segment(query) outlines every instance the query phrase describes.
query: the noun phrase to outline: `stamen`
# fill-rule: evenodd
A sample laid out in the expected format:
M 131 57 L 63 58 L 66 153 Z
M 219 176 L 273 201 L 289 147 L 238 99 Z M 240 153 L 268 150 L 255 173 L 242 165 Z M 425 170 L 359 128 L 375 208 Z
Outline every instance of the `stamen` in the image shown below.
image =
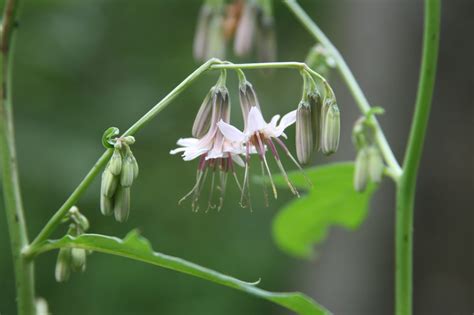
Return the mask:
M 260 151 L 259 153 L 261 158 L 262 158 L 268 173 L 274 196 L 275 199 L 277 199 L 277 192 L 276 187 L 273 181 L 272 175 L 267 162 L 265 155 L 265 149 L 264 147 L 259 133 L 257 133 L 256 136 L 258 140 L 258 143 Z
M 267 142 L 273 153 L 275 157 L 276 162 L 281 172 L 285 179 L 285 180 L 293 194 L 297 196 L 297 197 L 301 197 L 300 196 L 297 190 L 291 182 L 283 166 L 279 157 L 279 155 L 271 139 L 267 139 Z
M 264 203 L 265 207 L 268 207 L 269 205 L 269 201 L 267 189 L 267 185 L 265 173 L 265 169 L 263 164 L 263 160 L 260 160 L 261 170 L 263 182 L 263 187 L 264 199 Z
M 287 155 L 294 163 L 302 173 L 307 183 L 310 187 L 313 187 L 313 185 L 311 181 L 304 170 L 298 162 L 293 156 L 289 150 L 282 141 L 278 138 L 274 138 L 277 142 L 280 145 Z
M 215 172 L 216 170 L 214 166 L 214 168 L 212 174 L 211 184 L 209 196 L 208 201 L 208 206 L 206 210 L 206 214 L 210 209 L 214 209 L 216 207 L 213 203 L 212 201 L 214 192 L 215 184 Z
M 245 166 L 244 179 L 242 187 L 242 190 L 240 204 L 244 209 L 247 205 L 244 202 L 245 194 L 245 190 L 247 187 L 247 199 L 249 208 L 251 212 L 253 211 L 251 203 L 250 188 L 249 176 L 250 160 L 250 144 L 251 143 L 247 142 L 246 147 L 246 159 Z
M 183 197 L 178 201 L 178 205 L 179 205 L 185 200 L 192 194 L 198 191 L 199 191 L 199 186 L 201 179 L 203 175 L 203 172 L 199 170 L 198 170 L 196 178 L 196 182 L 194 186 L 193 187 L 190 192 L 189 192 Z

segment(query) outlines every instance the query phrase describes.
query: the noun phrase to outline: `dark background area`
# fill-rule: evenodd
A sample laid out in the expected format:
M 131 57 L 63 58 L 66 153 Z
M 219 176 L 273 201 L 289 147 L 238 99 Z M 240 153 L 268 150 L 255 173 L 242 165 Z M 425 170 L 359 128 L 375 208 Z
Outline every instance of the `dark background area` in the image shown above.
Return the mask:
M 34 236 L 72 191 L 103 151 L 99 138 L 107 127 L 116 126 L 124 130 L 162 98 L 199 65 L 192 58 L 192 40 L 200 1 L 24 0 L 17 40 L 14 79 L 14 95 L 16 134 L 22 185 L 30 238 Z M 266 208 L 256 186 L 254 213 L 238 207 L 238 189 L 229 184 L 224 210 L 193 213 L 188 203 L 178 207 L 176 202 L 193 186 L 196 162 L 185 162 L 169 153 L 178 138 L 189 136 L 193 118 L 204 96 L 217 78 L 217 73 L 208 73 L 198 80 L 138 135 L 133 150 L 140 164 L 141 174 L 132 191 L 132 213 L 124 225 L 99 213 L 99 180 L 95 181 L 78 205 L 91 221 L 91 232 L 122 236 L 137 226 L 158 251 L 181 257 L 245 280 L 262 279 L 261 287 L 274 291 L 302 290 L 337 314 L 393 314 L 393 239 L 394 199 L 393 186 L 387 179 L 375 196 L 367 220 L 356 232 L 335 228 L 319 250 L 320 255 L 316 261 L 302 261 L 289 257 L 277 248 L 271 237 L 272 219 L 280 207 L 292 197 L 285 191 Z M 472 39 L 474 2 L 467 0 L 444 1 L 438 79 L 418 184 L 415 224 L 415 273 L 414 294 L 415 314 L 471 314 L 474 310 L 474 239 L 473 86 Z M 372 104 L 387 109 L 380 121 L 398 158 L 402 159 L 415 99 L 421 50 L 423 1 L 395 0 L 300 1 L 302 5 L 340 49 Z M 60 285 L 53 280 L 56 253 L 50 252 L 37 259 L 37 294 L 47 299 L 53 314 L 287 314 L 281 308 L 242 293 L 181 274 L 121 258 L 99 254 L 89 255 L 85 274 L 73 274 L 69 282 Z M 291 111 L 299 101 L 301 81 L 296 71 L 278 70 L 271 73 L 246 72 L 258 92 L 265 116 Z M 279 1 L 275 1 L 279 61 L 302 61 L 313 43 L 312 39 Z M 353 99 L 335 72 L 330 78 L 335 90 L 342 113 L 341 149 L 333 158 L 317 158 L 315 164 L 354 159 L 349 131 L 358 115 Z M 15 314 L 14 281 L 6 223 L 0 216 L 0 314 Z M 233 104 L 238 104 L 236 79 L 232 73 L 228 84 Z M 234 106 L 232 119 L 237 124 L 241 124 L 240 109 Z M 251 62 L 256 58 L 237 59 L 229 52 L 228 60 Z M 289 147 L 293 149 L 293 130 L 289 130 Z M 59 237 L 66 232 L 64 226 L 55 236 Z

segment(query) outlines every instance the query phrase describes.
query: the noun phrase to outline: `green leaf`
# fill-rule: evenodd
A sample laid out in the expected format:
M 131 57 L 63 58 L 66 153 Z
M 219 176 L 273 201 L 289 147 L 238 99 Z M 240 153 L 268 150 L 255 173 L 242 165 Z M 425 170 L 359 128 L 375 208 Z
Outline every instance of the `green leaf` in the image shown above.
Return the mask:
M 354 167 L 353 163 L 338 163 L 325 166 L 306 169 L 306 173 L 314 186 L 309 189 L 302 172 L 289 172 L 289 178 L 299 188 L 308 189 L 308 194 L 287 204 L 277 215 L 273 223 L 273 232 L 275 240 L 281 249 L 292 255 L 303 258 L 310 258 L 314 256 L 314 245 L 324 240 L 330 227 L 339 226 L 349 229 L 356 229 L 366 218 L 369 202 L 375 186 L 369 186 L 364 193 L 355 192 L 353 188 L 353 175 Z M 275 181 L 278 186 L 287 187 L 282 176 L 276 176 Z
M 83 234 L 77 237 L 73 237 L 68 235 L 58 240 L 48 240 L 41 244 L 38 253 L 54 249 L 65 247 L 75 247 L 129 258 L 187 274 L 239 290 L 258 297 L 271 301 L 297 313 L 303 315 L 323 315 L 331 313 L 302 293 L 293 292 L 287 293 L 277 293 L 266 291 L 256 287 L 259 281 L 253 283 L 240 280 L 173 256 L 166 255 L 153 250 L 148 240 L 143 237 L 136 231 L 131 231 L 123 240 L 118 238 L 96 234 Z

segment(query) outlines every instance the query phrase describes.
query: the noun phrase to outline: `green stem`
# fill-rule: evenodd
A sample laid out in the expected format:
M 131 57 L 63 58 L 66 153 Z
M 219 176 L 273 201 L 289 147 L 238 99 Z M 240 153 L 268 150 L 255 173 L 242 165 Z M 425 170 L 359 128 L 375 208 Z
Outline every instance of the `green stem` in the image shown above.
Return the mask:
M 51 218 L 43 228 L 28 248 L 24 250 L 24 255 L 28 258 L 31 254 L 30 249 L 48 238 L 60 223 L 63 218 L 68 212 L 71 207 L 74 206 L 81 196 L 101 171 L 111 157 L 113 150 L 109 149 L 100 157 L 93 167 L 76 188 L 60 208 Z M 162 110 L 168 105 L 180 94 L 195 80 L 201 75 L 210 69 L 213 64 L 221 62 L 217 59 L 211 59 L 198 68 L 176 87 L 157 104 L 128 129 L 122 136 L 133 135 L 149 122 Z
M 284 0 L 283 2 L 314 38 L 316 40 L 322 45 L 323 45 L 336 62 L 337 68 L 340 74 L 353 95 L 360 110 L 364 114 L 370 111 L 371 107 L 368 101 L 347 64 L 342 56 L 337 49 L 312 19 L 307 14 L 295 0 Z M 380 126 L 375 117 L 372 118 L 376 126 L 376 140 L 380 149 L 389 168 L 389 174 L 396 180 L 400 176 L 402 171 L 390 147 Z
M 417 177 L 430 111 L 435 82 L 439 41 L 441 5 L 439 0 L 425 0 L 425 10 L 422 61 L 414 116 L 411 129 L 403 166 L 404 171 L 397 187 L 396 232 L 396 315 L 410 315 L 412 311 L 412 291 L 413 239 L 413 224 L 414 206 Z
M 240 69 L 283 68 L 290 68 L 309 71 L 314 75 L 319 77 L 323 82 L 327 81 L 317 73 L 307 67 L 305 63 L 291 62 L 269 63 L 239 64 L 233 64 L 229 62 L 223 62 L 217 59 L 210 59 L 192 73 L 165 97 L 126 131 L 122 136 L 134 135 L 137 132 L 150 121 L 162 110 L 169 104 L 195 80 L 206 71 L 211 70 Z M 69 210 L 79 199 L 111 157 L 112 150 L 107 150 L 99 159 L 93 167 L 60 208 L 51 218 L 43 228 L 28 248 L 24 250 L 24 255 L 27 257 L 31 256 L 31 248 L 36 246 L 40 243 L 48 238 L 61 222 L 63 218 Z
M 20 188 L 14 134 L 14 127 L 12 101 L 12 71 L 13 59 L 15 26 L 18 9 L 18 1 L 10 0 L 5 3 L 2 25 L 2 31 L 0 43 L 0 62 L 2 83 L 2 87 L 0 100 L 0 154 L 2 171 L 3 193 L 14 267 L 16 288 L 18 314 L 23 315 L 28 315 L 35 314 L 34 267 L 33 263 L 24 258 L 21 254 L 23 248 L 28 245 L 28 239 Z

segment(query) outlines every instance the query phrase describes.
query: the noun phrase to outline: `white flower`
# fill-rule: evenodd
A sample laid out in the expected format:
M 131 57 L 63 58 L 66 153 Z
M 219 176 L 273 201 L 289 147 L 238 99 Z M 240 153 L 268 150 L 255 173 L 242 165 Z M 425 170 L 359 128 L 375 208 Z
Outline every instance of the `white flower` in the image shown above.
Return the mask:
M 259 154 L 262 166 L 262 174 L 265 167 L 269 177 L 275 198 L 277 197 L 276 187 L 273 182 L 272 176 L 265 155 L 267 148 L 270 148 L 275 160 L 291 190 L 295 195 L 299 195 L 296 189 L 291 183 L 282 164 L 278 153 L 273 141 L 274 140 L 281 146 L 286 153 L 301 170 L 301 168 L 290 152 L 284 144 L 279 138 L 282 137 L 287 138 L 284 133 L 285 129 L 295 123 L 296 119 L 296 110 L 289 112 L 280 120 L 280 115 L 274 116 L 269 123 L 265 121 L 261 112 L 257 106 L 252 106 L 247 116 L 246 127 L 243 132 L 231 125 L 221 120 L 218 124 L 219 129 L 227 140 L 239 146 L 245 147 L 247 160 L 244 181 L 244 188 L 249 185 L 248 174 L 248 163 L 250 159 L 249 154 L 255 152 Z
M 215 187 L 215 177 L 217 171 L 218 179 L 217 189 L 220 193 L 218 205 L 219 210 L 222 206 L 228 172 L 231 172 L 236 180 L 238 186 L 240 187 L 234 168 L 234 162 L 243 167 L 245 163 L 239 155 L 245 152 L 242 145 L 226 139 L 218 128 L 216 123 L 220 120 L 224 120 L 228 121 L 230 116 L 229 100 L 227 90 L 218 90 L 212 100 L 212 116 L 210 120 L 210 127 L 206 134 L 201 138 L 183 138 L 178 140 L 177 143 L 180 147 L 170 151 L 170 155 L 180 153 L 184 161 L 190 161 L 199 158 L 198 170 L 196 177 L 196 182 L 192 190 L 181 199 L 179 204 L 193 194 L 192 207 L 195 212 L 200 207 L 197 205 L 200 193 L 205 183 L 209 169 L 212 172 L 211 177 L 211 190 L 208 203 L 208 210 L 215 207 L 213 200 L 213 195 Z

